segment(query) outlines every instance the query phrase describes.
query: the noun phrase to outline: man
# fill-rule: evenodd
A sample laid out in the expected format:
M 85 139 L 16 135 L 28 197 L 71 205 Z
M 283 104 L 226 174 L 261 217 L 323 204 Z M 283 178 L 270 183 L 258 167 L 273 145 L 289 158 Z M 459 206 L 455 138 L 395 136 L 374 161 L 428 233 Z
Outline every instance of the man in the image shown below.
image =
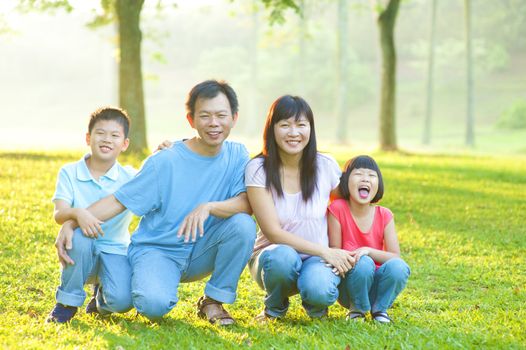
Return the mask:
M 255 223 L 249 214 L 251 209 L 247 199 L 244 183 L 244 169 L 249 158 L 247 150 L 242 144 L 225 141 L 238 118 L 238 104 L 235 92 L 227 83 L 209 80 L 197 85 L 190 91 L 187 102 L 187 120 L 197 132 L 196 136 L 188 140 L 175 142 L 170 148 L 154 154 L 146 160 L 137 176 L 113 194 L 93 204 L 87 209 L 100 220 L 104 221 L 127 209 L 142 217 L 128 250 L 128 255 L 132 270 L 132 302 L 140 313 L 153 320 L 159 319 L 173 308 L 178 301 L 177 290 L 179 283 L 197 280 L 212 274 L 198 303 L 198 315 L 221 325 L 233 324 L 234 320 L 223 307 L 221 303 L 233 303 L 236 297 L 237 284 L 241 273 L 251 254 L 255 237 Z M 58 255 L 68 255 L 64 248 L 68 243 L 69 229 L 76 226 L 74 222 L 68 222 L 57 238 Z M 100 233 L 94 232 L 95 239 Z

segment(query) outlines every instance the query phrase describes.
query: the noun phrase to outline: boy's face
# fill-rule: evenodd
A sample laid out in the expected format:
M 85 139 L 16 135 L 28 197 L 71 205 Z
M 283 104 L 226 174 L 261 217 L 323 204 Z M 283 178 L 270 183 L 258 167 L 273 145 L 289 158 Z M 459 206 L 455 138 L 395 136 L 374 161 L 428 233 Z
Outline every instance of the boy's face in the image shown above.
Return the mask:
M 230 104 L 227 97 L 223 93 L 219 93 L 216 97 L 210 99 L 204 98 L 198 98 L 195 105 L 194 116 L 188 115 L 187 118 L 192 128 L 196 129 L 198 135 L 197 139 L 201 147 L 208 152 L 213 153 L 221 148 L 222 144 L 229 134 L 231 129 L 235 124 L 237 120 L 237 114 L 232 115 Z
M 91 149 L 91 154 L 94 159 L 105 161 L 115 161 L 119 154 L 127 149 L 129 144 L 129 139 L 125 137 L 123 126 L 116 121 L 112 120 L 100 120 L 95 123 L 91 132 L 86 134 L 86 140 L 87 144 Z

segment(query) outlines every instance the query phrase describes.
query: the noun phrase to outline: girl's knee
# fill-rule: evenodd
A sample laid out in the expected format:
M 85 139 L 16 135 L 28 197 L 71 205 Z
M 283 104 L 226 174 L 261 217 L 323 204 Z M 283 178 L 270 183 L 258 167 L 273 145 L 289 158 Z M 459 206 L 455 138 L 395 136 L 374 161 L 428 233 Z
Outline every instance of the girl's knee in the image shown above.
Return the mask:
M 385 267 L 385 272 L 391 279 L 403 281 L 407 280 L 410 274 L 410 269 L 406 262 L 399 258 L 394 258 L 384 263 Z
M 362 256 L 351 271 L 347 273 L 354 278 L 373 278 L 376 266 L 373 260 L 368 256 Z

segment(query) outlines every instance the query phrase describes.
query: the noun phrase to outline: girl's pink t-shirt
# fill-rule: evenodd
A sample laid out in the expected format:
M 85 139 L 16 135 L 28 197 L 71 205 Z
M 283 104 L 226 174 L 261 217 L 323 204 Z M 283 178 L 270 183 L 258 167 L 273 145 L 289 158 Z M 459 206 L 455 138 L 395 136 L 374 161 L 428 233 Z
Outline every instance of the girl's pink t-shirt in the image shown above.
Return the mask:
M 380 206 L 375 206 L 375 212 L 372 226 L 368 232 L 362 232 L 357 225 L 351 213 L 348 201 L 343 199 L 337 199 L 331 203 L 328 209 L 331 214 L 339 221 L 342 233 L 342 249 L 350 251 L 366 246 L 380 250 L 384 250 L 384 228 L 390 223 L 393 218 L 392 212 L 387 208 Z M 375 261 L 377 268 L 381 265 Z

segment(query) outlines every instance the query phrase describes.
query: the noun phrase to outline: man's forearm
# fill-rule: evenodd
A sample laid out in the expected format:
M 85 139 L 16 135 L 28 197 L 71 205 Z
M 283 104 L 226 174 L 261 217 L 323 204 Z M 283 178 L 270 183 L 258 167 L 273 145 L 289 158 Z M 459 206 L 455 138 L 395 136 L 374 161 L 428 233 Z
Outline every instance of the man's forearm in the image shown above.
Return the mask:
M 227 218 L 235 214 L 240 213 L 246 213 L 250 215 L 252 214 L 252 210 L 248 201 L 246 193 L 242 193 L 237 196 L 224 201 L 218 202 L 212 202 L 208 203 L 210 206 L 210 214 L 217 217 L 223 218 Z
M 123 212 L 126 208 L 116 199 L 114 195 L 110 195 L 105 197 L 90 205 L 87 210 L 97 218 L 102 221 L 106 221 Z

